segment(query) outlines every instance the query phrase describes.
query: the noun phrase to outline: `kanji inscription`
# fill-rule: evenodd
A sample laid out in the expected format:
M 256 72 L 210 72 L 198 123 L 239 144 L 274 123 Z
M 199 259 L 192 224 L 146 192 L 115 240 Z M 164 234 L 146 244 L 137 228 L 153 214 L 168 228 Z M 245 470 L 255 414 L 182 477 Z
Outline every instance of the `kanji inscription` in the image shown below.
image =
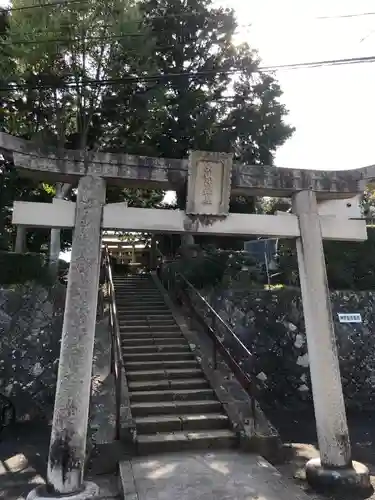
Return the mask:
M 231 184 L 232 155 L 223 153 L 215 153 L 194 151 L 190 153 L 189 164 L 188 193 L 186 209 L 186 214 L 225 216 L 229 210 L 229 200 Z
M 204 166 L 203 173 L 203 189 L 202 193 L 203 197 L 203 204 L 208 205 L 212 205 L 213 185 L 212 170 L 212 166 L 213 165 L 208 162 L 202 162 Z

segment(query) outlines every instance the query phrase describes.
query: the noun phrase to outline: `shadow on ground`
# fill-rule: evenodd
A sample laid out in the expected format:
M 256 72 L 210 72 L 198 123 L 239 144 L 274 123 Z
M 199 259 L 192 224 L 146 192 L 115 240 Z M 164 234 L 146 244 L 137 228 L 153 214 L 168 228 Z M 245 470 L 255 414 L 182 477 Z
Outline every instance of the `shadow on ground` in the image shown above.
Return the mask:
M 28 423 L 17 423 L 6 429 L 0 435 L 0 499 L 13 500 L 24 500 L 29 492 L 38 485 L 45 483 L 46 468 L 48 455 L 49 441 L 51 429 L 47 423 L 26 422 Z M 111 500 L 119 499 L 118 479 L 113 474 L 103 470 L 98 477 L 95 472 L 88 470 L 88 479 L 92 479 L 100 488 L 101 493 L 99 498 Z
M 281 411 L 268 413 L 269 418 L 277 427 L 284 445 L 284 464 L 275 464 L 282 474 L 292 479 L 303 488 L 305 492 L 317 499 L 324 498 L 335 500 L 359 500 L 364 498 L 375 500 L 374 492 L 362 495 L 348 492 L 343 497 L 343 493 L 324 496 L 315 494 L 306 486 L 304 468 L 307 460 L 319 456 L 315 422 L 313 411 L 295 412 L 285 410 Z M 353 459 L 366 464 L 370 471 L 372 484 L 375 488 L 375 414 L 368 412 L 348 412 L 348 422 L 351 440 Z
M 45 478 L 50 432 L 50 427 L 45 423 L 34 423 L 16 423 L 10 428 L 5 429 L 0 435 L 0 497 L 9 500 L 21 500 L 25 498 L 28 492 L 38 484 L 43 484 Z M 320 496 L 308 489 L 304 480 L 304 466 L 307 460 L 318 455 L 316 434 L 314 417 L 312 412 L 298 412 L 279 411 L 268 415 L 272 422 L 276 424 L 284 444 L 284 463 L 275 464 L 283 475 L 293 480 L 309 494 L 312 500 L 327 498 L 334 500 L 361 500 L 359 494 Z M 369 467 L 372 477 L 372 483 L 375 487 L 375 415 L 368 412 L 362 412 L 348 415 L 349 424 L 353 453 L 353 459 L 364 463 Z M 103 491 L 107 492 L 104 498 L 120 498 L 117 486 L 117 480 L 107 464 L 103 469 L 102 455 L 97 463 L 89 472 L 90 477 L 103 486 Z M 371 500 L 375 500 L 375 494 L 365 497 Z
M 32 489 L 39 484 L 43 484 L 45 479 L 46 467 L 48 452 L 50 429 L 46 423 L 17 423 L 6 429 L 0 434 L 0 498 L 13 499 L 23 498 Z

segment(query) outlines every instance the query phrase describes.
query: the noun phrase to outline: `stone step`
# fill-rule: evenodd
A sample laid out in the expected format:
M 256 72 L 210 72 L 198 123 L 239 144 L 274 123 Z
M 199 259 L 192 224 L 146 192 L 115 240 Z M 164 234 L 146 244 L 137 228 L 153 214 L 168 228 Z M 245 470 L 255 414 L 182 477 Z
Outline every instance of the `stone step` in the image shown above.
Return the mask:
M 134 302 L 139 304 L 139 300 L 141 299 L 145 302 L 160 302 L 165 303 L 161 295 L 160 294 L 155 294 L 149 297 L 142 294 L 140 294 L 136 296 L 133 294 L 125 293 L 123 294 L 119 292 L 116 292 L 116 300 L 123 302 L 125 301 L 128 302 Z
M 127 311 L 125 312 L 131 311 L 136 313 L 143 312 L 146 310 L 149 312 L 154 311 L 159 311 L 164 310 L 170 311 L 164 302 L 160 301 L 155 307 L 153 304 L 149 304 L 147 308 L 145 308 L 144 302 L 137 302 L 130 304 L 125 300 L 123 299 L 120 301 L 116 299 L 116 303 L 118 311 Z
M 116 290 L 116 288 L 120 290 L 124 289 L 129 290 L 148 290 L 159 291 L 150 281 L 146 281 L 134 282 L 133 283 L 114 280 L 114 284 L 115 288 Z
M 128 322 L 132 324 L 139 324 L 152 322 L 153 323 L 167 323 L 175 322 L 173 315 L 169 312 L 163 311 L 162 310 L 163 314 L 149 314 L 146 309 L 141 313 L 133 313 L 130 315 L 123 311 L 118 311 L 119 317 L 122 321 Z
M 164 301 L 159 299 L 149 300 L 143 299 L 133 300 L 135 299 L 130 300 L 122 298 L 116 298 L 116 304 L 120 310 L 125 307 L 128 310 L 136 309 L 139 310 L 150 310 L 155 308 L 158 309 L 163 307 L 167 309 Z
M 131 403 L 131 412 L 134 417 L 143 416 L 173 414 L 185 414 L 215 412 L 219 413 L 222 409 L 221 403 L 217 400 L 199 400 L 197 401 L 169 401 L 147 402 L 137 402 Z
M 137 289 L 142 288 L 146 288 L 150 289 L 157 290 L 157 288 L 153 282 L 149 280 L 145 280 L 127 281 L 116 280 L 116 284 L 120 287 L 128 287 Z
M 143 309 L 138 311 L 130 310 L 124 308 L 120 308 L 122 309 L 117 308 L 119 314 L 120 314 L 124 317 L 131 319 L 144 319 L 145 317 L 150 318 L 166 318 L 173 317 L 172 313 L 166 308 L 164 308 L 153 310 L 148 310 Z
M 165 331 L 164 330 L 160 331 L 154 331 L 151 329 L 146 329 L 140 330 L 134 329 L 120 328 L 121 337 L 126 338 L 138 338 L 155 337 L 153 338 L 162 337 L 173 337 L 175 338 L 182 335 L 180 330 L 177 329 Z
M 173 359 L 159 359 L 159 358 L 151 360 L 144 359 L 146 360 L 128 361 L 134 358 L 127 358 L 124 363 L 125 369 L 130 371 L 143 370 L 161 369 L 176 368 L 193 368 L 198 366 L 197 359 L 181 359 L 181 356 L 178 357 L 177 355 L 173 354 L 174 355 L 169 357 Z
M 180 390 L 187 390 L 208 389 L 210 388 L 208 382 L 205 378 L 198 376 L 194 378 L 194 377 L 186 379 L 183 378 L 179 379 L 172 379 L 144 380 L 132 381 L 128 380 L 128 385 L 129 391 L 136 392 L 145 392 L 163 390 L 171 390 L 175 391 Z
M 117 310 L 118 314 L 124 317 L 124 318 L 130 315 L 131 316 L 138 316 L 148 314 L 155 316 L 164 316 L 170 314 L 170 313 L 169 309 L 165 306 L 161 306 L 161 307 L 155 310 L 154 308 L 153 310 L 142 308 L 136 309 L 124 307 L 119 307 L 117 303 Z
M 162 301 L 163 300 L 161 295 L 152 293 L 153 294 L 145 293 L 141 293 L 137 294 L 121 292 L 122 291 L 116 291 L 116 299 L 120 301 L 133 301 L 135 302 L 141 300 L 153 301 L 154 300 Z
M 215 396 L 214 391 L 210 388 L 201 388 L 181 389 L 175 388 L 177 389 L 157 390 L 137 390 L 129 393 L 130 400 L 133 402 L 139 402 L 152 401 L 156 402 L 165 401 L 192 400 L 213 399 Z
M 147 337 L 128 337 L 124 338 L 123 335 L 121 339 L 121 343 L 123 347 L 130 346 L 142 346 L 150 344 L 154 344 L 159 346 L 167 344 L 182 344 L 185 340 L 182 334 L 175 337 L 155 337 L 151 336 Z
M 130 346 L 122 346 L 123 355 L 131 354 L 150 353 L 156 354 L 157 353 L 161 353 L 174 352 L 172 353 L 181 352 L 187 352 L 191 353 L 189 346 L 186 342 L 185 344 L 168 344 L 160 345 L 152 344 L 148 345 Z
M 148 284 L 155 287 L 155 283 L 154 282 L 150 277 L 146 278 L 140 278 L 136 277 L 132 278 L 128 277 L 115 276 L 113 279 L 115 282 L 115 280 L 122 283 L 129 284 L 137 283 L 144 284 Z
M 159 350 L 154 352 L 149 351 L 137 352 L 129 352 L 130 348 L 124 347 L 122 349 L 122 353 L 124 360 L 128 362 L 133 361 L 142 361 L 171 360 L 175 360 L 194 359 L 195 357 L 193 352 L 189 350 L 175 350 L 170 349 L 166 351 Z
M 123 355 L 124 362 L 127 363 L 133 362 L 138 364 L 138 370 L 142 370 L 140 365 L 144 366 L 143 370 L 152 369 L 147 367 L 143 365 L 144 363 L 151 362 L 157 365 L 159 363 L 159 369 L 166 368 L 162 364 L 163 361 L 167 362 L 170 361 L 180 361 L 178 362 L 187 361 L 195 361 L 194 355 L 191 353 L 179 353 L 159 353 L 149 356 L 148 357 L 146 353 L 138 355 Z M 181 368 L 186 368 L 186 366 L 181 366 Z M 178 368 L 178 366 L 174 366 L 173 368 Z M 158 369 L 158 366 L 155 368 Z
M 118 311 L 118 317 L 123 320 L 130 321 L 157 321 L 174 320 L 174 316 L 170 313 L 166 314 L 163 310 L 160 314 L 151 313 L 151 314 L 146 311 L 142 313 L 129 313 L 122 311 Z
M 195 368 L 189 368 L 185 369 L 152 370 L 132 371 L 127 371 L 127 377 L 130 382 L 141 381 L 148 381 L 168 379 L 185 379 L 190 377 L 193 378 L 202 378 L 202 373 L 201 369 Z
M 118 290 L 121 291 L 126 290 L 124 291 L 136 292 L 147 291 L 160 293 L 160 290 L 156 287 L 149 283 L 145 282 L 146 283 L 138 283 L 140 284 L 135 283 L 133 284 L 119 283 L 116 285 Z
M 158 288 L 150 281 L 132 282 L 122 282 L 117 281 L 116 283 L 119 288 L 127 288 L 136 290 L 143 289 L 157 290 L 158 292 Z
M 178 360 L 182 361 L 188 359 L 195 359 L 194 354 L 190 351 L 170 351 L 166 352 L 147 352 L 135 353 L 129 354 L 129 352 L 123 352 L 122 356 L 127 363 L 133 361 L 138 363 L 142 362 L 151 361 L 161 361 Z
M 146 434 L 137 436 L 137 450 L 139 454 L 144 455 L 155 453 L 179 451 L 197 449 L 222 449 L 235 448 L 238 443 L 238 439 L 236 433 L 230 430 L 222 430 L 203 431 L 189 432 L 180 432 L 152 434 Z
M 143 280 L 153 282 L 153 281 L 149 274 L 126 275 L 125 274 L 118 273 L 120 274 L 115 274 L 113 278 L 115 280 L 135 281 L 139 281 Z
M 158 289 L 153 286 L 152 286 L 148 283 L 137 284 L 133 284 L 129 285 L 129 284 L 118 283 L 114 283 L 116 292 L 119 291 L 139 292 L 141 291 L 160 292 Z
M 219 413 L 211 413 L 207 414 L 192 414 L 170 415 L 160 415 L 141 417 L 136 417 L 135 421 L 137 433 L 144 434 L 150 434 L 167 432 L 194 431 L 216 429 L 227 429 L 229 426 L 229 420 L 226 415 Z
M 152 327 L 147 328 L 147 325 L 139 326 L 132 325 L 128 325 L 121 323 L 120 324 L 120 331 L 125 333 L 128 332 L 132 332 L 152 330 L 154 333 L 158 331 L 166 332 L 167 331 L 175 331 L 180 332 L 180 330 L 177 324 L 175 322 L 174 324 L 152 325 Z
M 153 281 L 149 279 L 141 279 L 129 280 L 118 277 L 114 277 L 113 280 L 114 284 L 120 286 L 130 286 L 134 285 L 139 286 L 148 286 L 155 287 L 155 285 Z
M 145 327 L 147 328 L 157 326 L 164 326 L 176 325 L 176 321 L 172 318 L 164 319 L 150 319 L 130 320 L 119 315 L 118 319 L 120 326 L 133 326 L 138 328 Z
M 136 338 L 141 339 L 152 338 L 156 339 L 163 338 L 176 338 L 178 337 L 183 338 L 181 331 L 158 331 L 154 332 L 150 330 L 140 331 L 129 331 L 125 330 L 120 332 L 121 334 L 121 338 L 123 339 Z

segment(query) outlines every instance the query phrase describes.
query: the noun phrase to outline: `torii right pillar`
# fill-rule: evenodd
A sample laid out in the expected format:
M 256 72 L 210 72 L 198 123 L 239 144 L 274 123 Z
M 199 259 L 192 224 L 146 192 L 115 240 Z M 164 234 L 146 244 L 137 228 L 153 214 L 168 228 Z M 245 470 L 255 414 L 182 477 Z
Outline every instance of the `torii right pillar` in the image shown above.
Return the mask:
M 307 481 L 316 489 L 326 490 L 342 488 L 371 489 L 369 471 L 364 465 L 352 461 L 350 443 L 339 366 L 331 306 L 328 286 L 320 222 L 315 192 L 308 190 L 295 194 L 293 200 L 293 211 L 299 218 L 300 238 L 297 238 L 297 253 L 310 366 L 311 380 L 320 457 L 309 461 L 306 466 Z

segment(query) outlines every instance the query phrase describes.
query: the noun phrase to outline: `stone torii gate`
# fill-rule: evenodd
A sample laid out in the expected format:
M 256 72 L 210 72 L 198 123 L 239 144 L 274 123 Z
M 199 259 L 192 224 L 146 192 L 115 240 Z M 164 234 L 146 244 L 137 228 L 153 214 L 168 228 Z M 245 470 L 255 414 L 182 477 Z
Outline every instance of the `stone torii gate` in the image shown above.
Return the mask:
M 363 241 L 367 238 L 365 221 L 360 219 L 359 201 L 367 179 L 374 178 L 373 168 L 336 172 L 296 170 L 233 164 L 231 155 L 219 153 L 191 152 L 189 160 L 178 160 L 66 150 L 60 158 L 55 151 L 40 147 L 0 132 L 0 151 L 12 154 L 14 163 L 22 174 L 53 182 L 78 183 L 77 203 L 55 199 L 51 204 L 14 202 L 13 223 L 25 227 L 74 228 L 74 234 L 68 283 L 47 477 L 50 498 L 64 497 L 84 499 L 94 497 L 97 491 L 94 484 L 83 482 L 93 349 L 100 261 L 101 229 L 119 229 L 128 231 L 243 236 L 254 235 L 296 239 L 316 419 L 321 459 L 307 463 L 307 478 L 313 484 L 319 485 L 340 482 L 348 485 L 369 486 L 369 474 L 365 466 L 352 462 L 325 266 L 322 239 Z M 106 183 L 146 188 L 175 189 L 188 179 L 188 198 L 186 211 L 130 208 L 121 203 L 105 204 Z M 229 199 L 231 194 L 266 196 L 291 196 L 293 200 L 293 214 L 269 215 L 229 214 Z M 47 498 L 47 494 L 35 489 L 28 498 Z

